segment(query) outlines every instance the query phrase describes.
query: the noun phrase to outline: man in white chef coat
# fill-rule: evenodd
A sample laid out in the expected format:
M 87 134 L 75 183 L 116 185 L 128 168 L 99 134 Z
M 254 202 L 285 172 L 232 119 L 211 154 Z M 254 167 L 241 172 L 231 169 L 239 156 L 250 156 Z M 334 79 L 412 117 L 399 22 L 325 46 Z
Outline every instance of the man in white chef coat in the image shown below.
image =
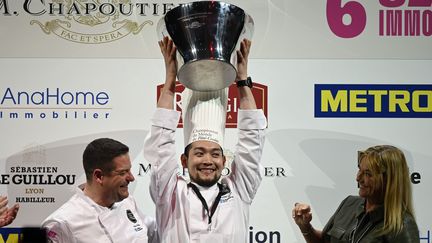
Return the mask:
M 128 184 L 134 181 L 134 177 L 131 171 L 131 163 L 129 155 L 129 148 L 121 142 L 108 138 L 99 138 L 88 144 L 83 154 L 83 164 L 87 181 L 83 187 L 78 188 L 75 195 L 47 218 L 42 225 L 46 230 L 49 242 L 68 243 L 127 243 L 158 242 L 155 220 L 142 214 L 138 208 L 134 199 L 129 193 Z
M 151 195 L 156 205 L 156 218 L 161 242 L 168 243 L 176 242 L 187 243 L 242 243 L 247 242 L 247 230 L 249 226 L 249 208 L 260 184 L 262 167 L 260 163 L 264 142 L 264 134 L 267 123 L 262 110 L 257 108 L 251 90 L 252 84 L 247 75 L 247 63 L 251 42 L 243 39 L 240 49 L 237 53 L 237 82 L 240 105 L 238 113 L 238 142 L 230 175 L 220 179 L 226 160 L 223 149 L 223 144 L 226 114 L 228 88 L 218 91 L 202 92 L 186 89 L 182 94 L 182 103 L 185 149 L 180 159 L 182 166 L 188 170 L 189 180 L 179 175 L 179 166 L 175 150 L 175 132 L 181 114 L 174 110 L 175 83 L 177 74 L 176 49 L 172 41 L 166 37 L 158 43 L 165 60 L 166 78 L 153 118 L 151 130 L 145 141 L 144 156 L 152 165 L 152 175 L 150 189 Z

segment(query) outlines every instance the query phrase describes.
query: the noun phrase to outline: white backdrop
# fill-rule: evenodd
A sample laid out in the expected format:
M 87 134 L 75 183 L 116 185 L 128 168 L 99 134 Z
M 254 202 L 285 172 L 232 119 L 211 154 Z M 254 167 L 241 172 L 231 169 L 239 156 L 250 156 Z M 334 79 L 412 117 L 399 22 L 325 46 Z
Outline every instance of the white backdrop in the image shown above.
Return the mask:
M 256 28 L 249 70 L 254 81 L 268 87 L 268 132 L 262 162 L 266 169 L 265 177 L 251 209 L 250 242 L 304 242 L 290 215 L 293 204 L 299 201 L 311 203 L 314 215 L 313 223 L 316 228 L 322 228 L 343 198 L 349 194 L 357 194 L 355 178 L 357 168 L 356 151 L 378 144 L 392 144 L 402 149 L 407 156 L 411 172 L 420 174 L 419 184 L 413 184 L 415 207 L 422 242 L 430 242 L 430 228 L 432 213 L 429 209 L 431 177 L 432 172 L 430 142 L 432 131 L 430 118 L 315 118 L 315 84 L 360 84 L 367 88 L 374 84 L 395 85 L 429 85 L 417 87 L 431 91 L 430 69 L 432 53 L 430 36 L 381 36 L 377 35 L 378 11 L 385 8 L 381 5 L 363 1 L 343 1 L 359 3 L 365 8 L 368 17 L 365 31 L 353 38 L 340 38 L 330 30 L 326 17 L 326 1 L 256 1 L 231 1 L 244 8 L 254 17 Z M 154 206 L 148 194 L 149 167 L 142 155 L 143 140 L 149 129 L 149 120 L 156 104 L 156 87 L 164 81 L 164 67 L 156 42 L 155 25 L 147 25 L 136 35 L 132 34 L 108 43 L 90 44 L 72 42 L 52 34 L 45 34 L 39 26 L 29 24 L 30 20 L 47 21 L 54 18 L 48 15 L 34 16 L 22 12 L 18 15 L 0 15 L 0 134 L 2 139 L 0 150 L 0 194 L 8 196 L 11 203 L 20 201 L 21 207 L 18 217 L 10 227 L 37 226 L 43 219 L 67 200 L 72 194 L 72 188 L 84 181 L 81 157 L 86 144 L 97 137 L 112 137 L 130 146 L 136 180 L 130 188 L 145 213 L 154 216 Z M 226 131 L 226 151 L 234 151 L 236 130 L 229 127 Z M 80 100 L 74 104 L 67 104 L 77 92 L 87 93 L 87 104 Z M 139 24 L 147 20 L 157 21 L 160 16 L 134 16 Z M 22 8 L 20 1 L 8 1 L 9 11 Z M 80 26 L 82 32 L 100 33 L 100 28 Z M 22 172 L 21 167 L 42 167 L 45 171 Z M 92 104 L 90 97 L 98 95 L 106 98 Z M 49 202 L 25 202 L 25 198 L 44 200 Z M 55 184 L 40 184 L 52 177 Z M 65 99 L 57 103 L 56 92 Z M 64 177 L 73 181 L 72 185 L 63 182 Z M 177 144 L 178 152 L 183 150 L 182 142 Z M 424 12 L 431 6 L 415 8 Z M 425 106 L 432 107 L 430 95 Z M 179 128 L 178 141 L 184 140 Z M 406 4 L 398 9 L 410 10 Z M 34 7 L 41 3 L 33 1 Z M 0 14 L 6 10 L 0 7 Z M 26 94 L 31 98 L 27 103 Z M 2 233 L 4 241 L 8 238 Z

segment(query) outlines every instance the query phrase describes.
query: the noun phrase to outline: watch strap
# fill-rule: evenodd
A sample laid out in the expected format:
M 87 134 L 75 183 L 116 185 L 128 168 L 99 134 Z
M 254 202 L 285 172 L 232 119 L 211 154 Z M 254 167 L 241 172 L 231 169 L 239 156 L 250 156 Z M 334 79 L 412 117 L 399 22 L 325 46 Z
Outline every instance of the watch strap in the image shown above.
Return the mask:
M 247 87 L 251 88 L 253 87 L 253 83 L 251 77 L 246 77 L 248 78 L 244 80 L 240 80 L 236 81 L 237 88 L 238 87 L 249 86 Z

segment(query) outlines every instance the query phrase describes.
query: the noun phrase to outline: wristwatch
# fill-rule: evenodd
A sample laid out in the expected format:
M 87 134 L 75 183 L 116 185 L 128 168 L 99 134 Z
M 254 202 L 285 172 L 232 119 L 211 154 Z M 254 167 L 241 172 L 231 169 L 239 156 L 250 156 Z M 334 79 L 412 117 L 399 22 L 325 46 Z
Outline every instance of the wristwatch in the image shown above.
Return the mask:
M 247 79 L 243 80 L 239 80 L 236 82 L 237 86 L 238 87 L 249 86 L 247 87 L 251 88 L 253 87 L 253 83 L 251 77 L 247 77 Z

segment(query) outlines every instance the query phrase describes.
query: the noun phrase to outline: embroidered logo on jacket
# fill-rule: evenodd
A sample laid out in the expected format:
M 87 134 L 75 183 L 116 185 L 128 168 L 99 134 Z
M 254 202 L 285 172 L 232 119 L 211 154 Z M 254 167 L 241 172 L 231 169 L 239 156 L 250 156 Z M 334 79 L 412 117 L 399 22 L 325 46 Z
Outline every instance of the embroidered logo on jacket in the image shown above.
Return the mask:
M 132 210 L 127 209 L 129 210 L 126 210 L 126 214 L 128 218 L 132 223 L 136 223 L 137 221 L 135 217 L 131 211 Z
M 220 189 L 222 192 L 222 196 L 220 200 L 220 203 L 225 203 L 229 201 L 230 199 L 234 198 L 229 187 L 224 183 L 222 183 Z

